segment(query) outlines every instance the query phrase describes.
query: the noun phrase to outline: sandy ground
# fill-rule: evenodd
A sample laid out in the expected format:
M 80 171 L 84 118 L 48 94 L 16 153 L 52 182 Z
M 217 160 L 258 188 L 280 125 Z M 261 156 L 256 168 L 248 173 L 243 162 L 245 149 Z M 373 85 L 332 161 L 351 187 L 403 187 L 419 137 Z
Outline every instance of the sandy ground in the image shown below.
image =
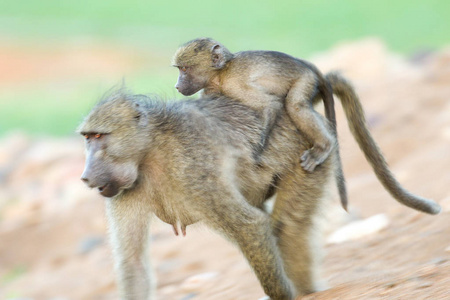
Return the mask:
M 343 212 L 335 195 L 329 208 L 330 219 L 325 241 L 334 231 L 347 224 L 381 214 L 384 222 L 375 222 L 356 239 L 350 239 L 356 230 L 350 230 L 339 243 L 325 243 L 326 255 L 323 262 L 323 276 L 328 282 L 329 290 L 309 295 L 303 299 L 450 299 L 450 48 L 421 54 L 409 59 L 391 54 L 379 40 L 369 39 L 354 43 L 340 45 L 312 59 L 322 70 L 340 69 L 353 81 L 365 108 L 372 132 L 386 156 L 392 170 L 403 185 L 415 193 L 438 201 L 444 209 L 439 216 L 429 216 L 399 205 L 384 191 L 363 157 L 347 128 L 345 118 L 339 106 L 337 113 L 342 159 L 349 189 L 350 215 Z M 79 180 L 84 161 L 82 139 L 34 139 L 19 133 L 12 133 L 0 139 L 0 299 L 113 299 L 117 297 L 104 213 L 104 199 L 84 187 Z M 175 237 L 169 225 L 155 221 L 151 233 L 151 251 L 154 269 L 158 278 L 157 293 L 160 299 L 257 299 L 264 295 L 259 283 L 238 251 L 221 237 L 202 227 L 189 227 L 187 237 Z M 45 53 L 33 54 L 31 49 L 19 52 L 0 47 L 0 58 L 8 61 L 24 57 L 33 62 L 33 56 L 43 60 Z M 94 51 L 89 58 L 92 62 L 98 54 L 100 65 L 109 66 L 102 51 Z M 4 86 L 12 79 L 0 76 Z M 63 54 L 57 56 L 62 61 L 72 56 Z

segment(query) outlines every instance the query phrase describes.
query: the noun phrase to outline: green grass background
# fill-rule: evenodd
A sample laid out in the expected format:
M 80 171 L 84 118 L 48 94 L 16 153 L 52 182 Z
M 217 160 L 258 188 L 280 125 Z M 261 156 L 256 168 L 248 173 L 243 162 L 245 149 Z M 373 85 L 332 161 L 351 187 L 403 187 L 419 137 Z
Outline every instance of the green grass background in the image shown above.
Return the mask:
M 306 59 L 314 53 L 324 51 L 339 42 L 355 40 L 367 36 L 377 36 L 383 39 L 393 51 L 408 55 L 422 49 L 436 49 L 449 44 L 450 30 L 450 0 L 420 0 L 375 1 L 353 0 L 299 0 L 258 1 L 254 0 L 208 1 L 112 0 L 108 1 L 68 0 L 45 0 L 33 1 L 1 0 L 0 5 L 0 43 L 20 43 L 31 49 L 36 45 L 56 45 L 92 42 L 124 45 L 145 51 L 160 58 L 160 62 L 150 66 L 144 71 L 125 74 L 114 74 L 106 79 L 75 78 L 68 82 L 42 85 L 30 83 L 16 87 L 1 86 L 0 91 L 0 137 L 13 129 L 20 129 L 35 135 L 65 135 L 72 134 L 78 123 L 96 99 L 115 83 L 119 83 L 125 77 L 128 85 L 138 92 L 154 92 L 174 96 L 173 85 L 176 79 L 176 70 L 170 70 L 170 57 L 180 44 L 195 37 L 208 36 L 223 42 L 230 50 L 265 49 L 283 51 Z

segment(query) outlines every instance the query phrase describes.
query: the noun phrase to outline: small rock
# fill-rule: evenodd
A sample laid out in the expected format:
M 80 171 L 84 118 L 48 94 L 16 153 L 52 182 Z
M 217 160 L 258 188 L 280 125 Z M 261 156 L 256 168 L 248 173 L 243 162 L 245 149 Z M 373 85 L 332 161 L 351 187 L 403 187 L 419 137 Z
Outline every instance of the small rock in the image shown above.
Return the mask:
M 422 288 L 427 288 L 432 286 L 433 284 L 432 282 L 428 281 L 424 282 L 423 282 L 418 285 L 417 288 L 421 289 Z
M 383 285 L 383 287 L 387 289 L 391 289 L 397 286 L 398 284 L 398 282 L 390 282 Z
M 186 295 L 182 298 L 180 299 L 183 300 L 190 300 L 196 297 L 198 295 L 194 293 L 189 293 L 191 294 Z
M 389 222 L 388 217 L 384 214 L 379 214 L 363 220 L 353 222 L 347 225 L 340 228 L 330 235 L 326 243 L 341 243 L 346 241 L 353 240 L 378 232 L 388 226 Z
M 92 236 L 90 237 L 84 238 L 79 244 L 77 253 L 81 254 L 85 254 L 91 251 L 102 244 L 104 240 L 103 237 L 96 236 Z
M 446 258 L 442 257 L 438 257 L 436 258 L 431 260 L 430 263 L 434 265 L 440 265 L 445 263 L 449 260 Z M 450 245 L 446 250 L 446 251 L 450 251 Z

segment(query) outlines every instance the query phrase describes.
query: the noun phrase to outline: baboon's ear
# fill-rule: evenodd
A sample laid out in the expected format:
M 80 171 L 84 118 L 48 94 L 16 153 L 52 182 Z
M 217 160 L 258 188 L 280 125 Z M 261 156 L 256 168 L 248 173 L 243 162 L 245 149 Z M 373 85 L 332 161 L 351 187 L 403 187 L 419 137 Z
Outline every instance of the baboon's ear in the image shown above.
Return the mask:
M 211 52 L 212 66 L 215 68 L 220 69 L 224 67 L 226 63 L 226 57 L 224 52 L 224 48 L 218 44 L 216 44 L 211 48 Z
M 147 114 L 146 112 L 139 103 L 134 103 L 134 105 L 135 113 L 134 118 L 138 124 L 138 125 L 143 127 L 146 126 L 147 122 Z

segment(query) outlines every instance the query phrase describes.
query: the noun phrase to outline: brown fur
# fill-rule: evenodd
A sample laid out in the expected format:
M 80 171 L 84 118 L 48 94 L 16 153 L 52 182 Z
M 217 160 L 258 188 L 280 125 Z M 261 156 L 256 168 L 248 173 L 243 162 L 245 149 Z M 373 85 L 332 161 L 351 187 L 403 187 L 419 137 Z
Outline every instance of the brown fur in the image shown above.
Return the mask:
M 318 267 L 320 257 L 315 223 L 320 214 L 328 185 L 334 172 L 334 153 L 311 173 L 304 170 L 298 162 L 297 150 L 307 150 L 308 144 L 299 133 L 284 111 L 279 116 L 265 150 L 257 161 L 253 155 L 254 146 L 259 143 L 262 125 L 257 113 L 248 107 L 224 97 L 165 103 L 161 101 L 119 92 L 98 103 L 78 129 L 86 137 L 87 161 L 82 178 L 91 188 L 99 188 L 102 194 L 111 198 L 106 200 L 110 231 L 122 297 L 126 299 L 148 299 L 151 295 L 153 278 L 147 258 L 147 248 L 150 219 L 154 215 L 175 227 L 201 222 L 221 233 L 239 247 L 258 277 L 265 292 L 272 299 L 291 299 L 298 294 L 302 295 L 319 290 Z M 262 208 L 264 202 L 275 189 L 277 197 L 272 216 L 268 215 Z
M 279 52 L 271 51 L 247 51 L 232 53 L 220 43 L 208 38 L 200 38 L 188 42 L 179 48 L 173 57 L 173 65 L 179 68 L 180 72 L 176 86 L 179 92 L 185 95 L 191 95 L 203 89 L 203 95 L 223 95 L 236 100 L 258 111 L 263 121 L 263 128 L 260 141 L 253 153 L 257 159 L 265 149 L 272 129 L 282 110 L 286 110 L 298 130 L 306 137 L 310 144 L 308 149 L 304 150 L 300 158 L 302 167 L 312 173 L 316 167 L 321 164 L 332 151 L 336 151 L 336 174 L 341 202 L 345 209 L 347 205 L 347 193 L 338 150 L 336 126 L 333 95 L 330 87 L 318 69 L 310 63 Z M 332 126 L 325 126 L 317 112 L 313 109 L 312 102 L 317 93 L 324 101 L 325 115 Z
M 99 189 L 102 195 L 107 196 L 106 205 L 111 238 L 122 299 L 152 299 L 154 280 L 148 260 L 148 232 L 151 218 L 155 216 L 173 226 L 185 227 L 200 221 L 221 233 L 239 247 L 260 281 L 266 294 L 273 299 L 292 299 L 294 295 L 304 295 L 321 289 L 318 272 L 320 260 L 320 249 L 316 222 L 323 212 L 327 188 L 335 171 L 335 152 L 311 173 L 304 170 L 297 161 L 296 149 L 306 150 L 309 144 L 298 131 L 289 116 L 283 111 L 275 124 L 266 149 L 257 160 L 253 155 L 254 145 L 258 143 L 263 127 L 259 117 L 252 109 L 226 97 L 211 97 L 194 101 L 164 102 L 137 95 L 132 95 L 119 91 L 99 103 L 80 126 L 79 130 L 86 138 L 86 166 L 81 179 L 91 187 Z M 385 161 L 368 130 L 360 102 L 351 85 L 339 74 L 327 74 L 327 78 L 341 101 L 348 118 L 351 130 L 378 177 L 388 191 L 400 202 L 415 209 L 434 214 L 440 211 L 439 205 L 430 200 L 412 195 L 401 187 L 390 172 Z M 268 215 L 262 208 L 263 204 L 275 191 L 276 199 L 272 214 Z

